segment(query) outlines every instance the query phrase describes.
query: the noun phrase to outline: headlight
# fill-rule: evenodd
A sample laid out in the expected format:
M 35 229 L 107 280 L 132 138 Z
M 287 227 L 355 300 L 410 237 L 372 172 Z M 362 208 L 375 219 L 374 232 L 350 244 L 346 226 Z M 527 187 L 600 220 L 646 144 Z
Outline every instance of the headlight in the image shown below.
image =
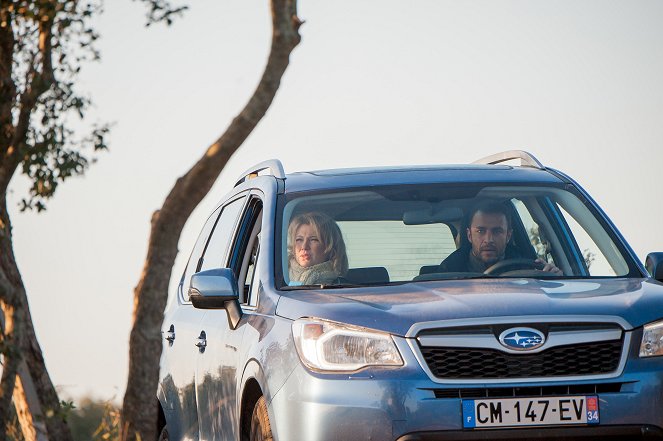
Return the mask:
M 310 319 L 299 319 L 292 324 L 293 334 L 298 353 L 302 361 L 312 369 L 327 371 L 355 371 L 368 366 L 399 366 L 404 365 L 402 359 L 390 335 L 371 331 L 334 322 Z
M 644 326 L 643 335 L 639 353 L 640 357 L 644 357 L 659 356 L 663 355 L 663 321 L 659 321 Z

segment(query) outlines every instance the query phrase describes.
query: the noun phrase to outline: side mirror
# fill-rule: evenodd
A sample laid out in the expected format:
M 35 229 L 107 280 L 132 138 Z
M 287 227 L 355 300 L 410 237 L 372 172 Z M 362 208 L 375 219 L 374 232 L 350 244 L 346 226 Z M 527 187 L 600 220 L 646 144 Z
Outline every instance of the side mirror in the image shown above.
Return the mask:
M 227 311 L 230 328 L 235 329 L 242 315 L 242 313 L 239 303 L 239 293 L 237 281 L 235 276 L 231 269 L 225 268 L 202 271 L 192 275 L 189 290 L 189 296 L 194 307 L 198 309 L 224 309 Z
M 663 281 L 663 252 L 648 253 L 645 263 L 646 269 L 650 273 L 651 277 L 659 281 Z

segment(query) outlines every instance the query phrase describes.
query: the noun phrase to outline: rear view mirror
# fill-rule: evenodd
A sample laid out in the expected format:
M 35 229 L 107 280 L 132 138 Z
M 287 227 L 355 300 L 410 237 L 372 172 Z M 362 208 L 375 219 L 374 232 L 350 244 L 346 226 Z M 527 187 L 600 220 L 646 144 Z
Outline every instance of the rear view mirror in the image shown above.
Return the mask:
M 239 304 L 239 293 L 237 281 L 235 276 L 231 269 L 225 268 L 208 270 L 199 272 L 192 275 L 189 290 L 189 296 L 194 307 L 200 309 L 225 309 L 228 314 L 229 325 L 233 329 L 237 326 L 242 314 Z
M 451 207 L 433 208 L 432 206 L 428 208 L 404 211 L 403 216 L 403 222 L 407 225 L 419 225 L 437 223 L 449 223 L 461 219 L 463 215 L 462 210 L 458 207 Z
M 659 281 L 663 281 L 663 252 L 648 253 L 645 263 L 646 269 L 650 273 L 651 277 Z

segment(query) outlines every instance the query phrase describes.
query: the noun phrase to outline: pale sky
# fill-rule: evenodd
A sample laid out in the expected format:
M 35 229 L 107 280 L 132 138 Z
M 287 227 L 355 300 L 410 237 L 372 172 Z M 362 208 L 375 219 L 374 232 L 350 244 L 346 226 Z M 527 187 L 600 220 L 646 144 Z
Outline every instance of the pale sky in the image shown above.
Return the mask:
M 243 170 L 265 159 L 280 158 L 287 172 L 335 167 L 411 164 L 466 163 L 500 150 L 521 149 L 530 151 L 545 164 L 570 174 L 596 199 L 643 260 L 649 251 L 663 251 L 663 206 L 657 193 L 663 156 L 663 1 L 557 0 L 453 0 L 365 0 L 303 1 L 299 2 L 302 42 L 295 50 L 277 96 L 265 118 L 229 163 L 212 191 L 186 224 L 170 286 L 175 286 L 203 221 Z M 141 272 L 147 244 L 150 217 L 175 182 L 217 138 L 251 95 L 263 70 L 271 39 L 268 0 L 191 0 L 191 9 L 171 27 L 144 27 L 144 6 L 129 0 L 106 0 L 106 11 L 99 21 L 101 63 L 84 67 L 82 86 L 96 101 L 95 119 L 115 122 L 110 149 L 86 174 L 61 186 L 45 214 L 19 213 L 17 203 L 26 193 L 26 180 L 14 178 L 9 201 L 14 229 L 15 252 L 27 288 L 33 319 L 51 377 L 61 392 L 74 397 L 87 393 L 121 401 L 128 371 L 128 338 L 132 321 L 133 291 Z

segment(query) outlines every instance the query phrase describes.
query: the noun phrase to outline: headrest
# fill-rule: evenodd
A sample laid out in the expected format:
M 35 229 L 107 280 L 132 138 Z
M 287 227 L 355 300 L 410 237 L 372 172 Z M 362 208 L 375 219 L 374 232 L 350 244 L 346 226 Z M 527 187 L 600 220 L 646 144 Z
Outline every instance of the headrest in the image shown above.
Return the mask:
M 345 277 L 347 279 L 352 282 L 361 284 L 384 283 L 389 283 L 389 274 L 385 267 L 365 267 L 363 268 L 355 268 L 349 269 Z

